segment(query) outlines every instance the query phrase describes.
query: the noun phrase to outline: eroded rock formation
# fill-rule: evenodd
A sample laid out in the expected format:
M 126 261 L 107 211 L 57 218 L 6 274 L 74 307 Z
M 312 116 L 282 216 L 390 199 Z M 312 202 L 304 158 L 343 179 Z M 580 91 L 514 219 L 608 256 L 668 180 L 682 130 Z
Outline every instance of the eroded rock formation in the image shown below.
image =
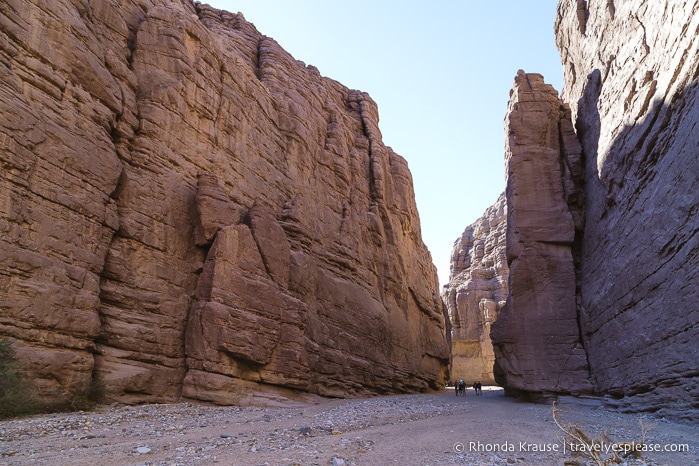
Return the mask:
M 570 104 L 584 152 L 586 217 L 581 264 L 581 319 L 594 383 L 598 391 L 611 395 L 624 409 L 656 411 L 664 415 L 697 419 L 699 390 L 699 233 L 699 37 L 699 1 L 666 1 L 650 2 L 584 2 L 583 23 L 570 2 L 559 2 L 555 36 L 564 66 L 565 90 L 562 98 Z
M 503 193 L 494 205 L 487 209 L 483 216 L 473 224 L 466 228 L 461 237 L 455 242 L 452 252 L 450 278 L 449 282 L 444 288 L 442 294 L 452 326 L 451 341 L 451 352 L 452 356 L 451 373 L 453 379 L 463 379 L 469 383 L 480 381 L 484 384 L 494 384 L 493 367 L 495 357 L 490 336 L 490 327 L 505 304 L 508 294 L 507 280 L 509 272 L 506 255 L 506 199 Z
M 97 375 L 113 397 L 125 401 L 168 401 L 182 396 L 225 403 L 247 402 L 261 391 L 289 394 L 291 389 L 336 396 L 422 390 L 439 387 L 447 377 L 448 351 L 436 273 L 422 239 L 407 162 L 382 143 L 376 105 L 367 94 L 349 89 L 296 60 L 240 16 L 187 1 L 78 2 L 13 0 L 0 4 L 0 153 L 3 169 L 0 188 L 0 255 L 1 335 L 12 338 L 21 359 L 43 395 L 61 397 L 80 390 Z
M 699 119 L 699 26 L 698 1 L 611 2 L 560 2 L 555 28 L 564 68 L 565 86 L 561 102 L 538 75 L 519 73 L 511 97 L 507 126 L 507 251 L 510 268 L 508 301 L 491 330 L 496 355 L 495 378 L 512 393 L 534 397 L 556 393 L 594 393 L 606 395 L 609 404 L 632 411 L 650 411 L 667 416 L 697 420 L 698 375 L 699 290 L 699 134 L 696 130 Z M 577 129 L 573 134 L 570 113 Z
M 579 329 L 576 301 L 576 277 L 573 250 L 577 226 L 581 226 L 581 212 L 575 187 L 581 173 L 581 151 L 572 126 L 569 108 L 559 100 L 557 91 L 545 83 L 541 74 L 527 74 L 520 70 L 515 78 L 505 122 L 506 143 L 507 257 L 509 271 L 507 303 L 492 326 L 491 335 L 496 357 L 494 372 L 496 381 L 511 393 L 527 393 L 545 396 L 561 393 L 584 393 L 592 391 L 586 354 Z

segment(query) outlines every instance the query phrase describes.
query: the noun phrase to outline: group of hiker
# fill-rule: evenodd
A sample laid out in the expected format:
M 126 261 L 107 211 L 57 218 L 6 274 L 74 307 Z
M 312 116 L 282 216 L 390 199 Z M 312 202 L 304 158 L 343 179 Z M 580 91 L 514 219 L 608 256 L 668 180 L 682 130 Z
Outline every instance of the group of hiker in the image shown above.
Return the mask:
M 452 382 L 455 389 L 456 397 L 460 394 L 464 396 L 466 395 L 466 384 L 462 378 L 461 380 Z M 482 395 L 482 384 L 478 381 L 473 383 L 472 387 L 474 390 L 476 395 Z

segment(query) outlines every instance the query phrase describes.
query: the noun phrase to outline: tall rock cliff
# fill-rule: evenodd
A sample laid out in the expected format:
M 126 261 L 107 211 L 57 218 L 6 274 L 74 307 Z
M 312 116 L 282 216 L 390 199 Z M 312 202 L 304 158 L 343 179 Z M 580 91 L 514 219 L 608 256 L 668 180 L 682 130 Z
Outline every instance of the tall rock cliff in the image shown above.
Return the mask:
M 122 2 L 95 2 L 10 0 L 0 4 L 0 154 L 3 170 L 0 187 L 0 335 L 11 338 L 26 369 L 42 394 L 61 398 L 84 388 L 94 376 L 102 379 L 112 397 L 124 401 L 165 401 L 186 397 L 223 403 L 245 403 L 261 392 L 291 394 L 290 389 L 335 396 L 437 389 L 446 378 L 449 356 L 435 267 L 422 240 L 408 164 L 381 141 L 376 105 L 366 93 L 348 89 L 295 59 L 241 16 L 182 0 L 134 0 Z
M 496 356 L 495 379 L 511 393 L 535 398 L 557 393 L 594 393 L 605 395 L 609 404 L 630 411 L 650 411 L 667 416 L 695 420 L 699 417 L 696 401 L 699 397 L 699 305 L 699 191 L 699 62 L 699 1 L 667 1 L 655 2 L 560 2 L 555 26 L 557 42 L 564 65 L 565 87 L 561 101 L 538 75 L 518 73 L 506 120 L 507 142 L 507 258 L 510 265 L 508 301 L 490 330 Z
M 565 90 L 562 98 L 570 104 L 584 152 L 586 217 L 581 264 L 582 323 L 593 381 L 598 391 L 611 395 L 622 408 L 656 411 L 662 414 L 697 419 L 699 392 L 699 235 L 699 14 L 699 0 L 667 0 L 650 2 L 633 1 L 581 2 L 560 2 L 555 26 L 557 43 L 564 66 Z
M 569 108 L 561 102 L 555 89 L 545 83 L 541 74 L 527 74 L 519 70 L 511 93 L 505 125 L 506 139 L 505 159 L 506 163 L 507 233 L 506 247 L 509 270 L 507 303 L 490 330 L 496 357 L 494 369 L 495 380 L 511 394 L 523 394 L 547 397 L 560 393 L 584 393 L 592 391 L 587 358 L 579 329 L 576 299 L 576 265 L 574 259 L 574 247 L 582 218 L 581 199 L 576 186 L 581 174 L 581 150 L 573 129 Z
M 490 336 L 490 328 L 505 304 L 508 294 L 508 268 L 506 254 L 506 199 L 503 193 L 494 205 L 487 209 L 483 216 L 467 228 L 454 245 L 451 258 L 450 282 L 444 287 L 442 294 L 452 326 L 451 341 L 451 353 L 452 357 L 451 372 L 452 378 L 463 379 L 468 383 L 478 381 L 487 384 L 494 384 L 493 366 L 495 358 Z

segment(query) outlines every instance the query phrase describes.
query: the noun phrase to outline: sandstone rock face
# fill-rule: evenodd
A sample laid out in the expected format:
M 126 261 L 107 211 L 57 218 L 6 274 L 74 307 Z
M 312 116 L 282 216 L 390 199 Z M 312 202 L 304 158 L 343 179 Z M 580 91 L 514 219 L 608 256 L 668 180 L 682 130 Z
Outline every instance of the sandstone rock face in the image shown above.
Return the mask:
M 506 199 L 504 193 L 475 223 L 466 228 L 461 237 L 455 242 L 451 259 L 450 281 L 444 288 L 442 294 L 452 326 L 451 343 L 452 364 L 451 373 L 453 379 L 463 379 L 469 383 L 480 381 L 484 384 L 494 384 L 493 367 L 495 357 L 490 337 L 490 328 L 505 304 L 508 294 L 507 280 L 509 271 L 506 255 Z
M 506 135 L 507 261 L 509 265 L 508 295 L 506 304 L 492 326 L 491 335 L 496 357 L 494 370 L 495 380 L 511 394 L 526 394 L 544 397 L 558 393 L 584 393 L 592 391 L 586 354 L 579 329 L 576 301 L 576 277 L 573 251 L 577 228 L 581 219 L 580 198 L 575 187 L 581 171 L 581 150 L 574 133 L 569 110 L 559 99 L 556 91 L 537 74 L 527 74 L 520 70 L 511 93 L 505 125 Z
M 565 88 L 563 99 L 570 103 L 585 156 L 586 217 L 580 279 L 583 324 L 593 381 L 600 392 L 612 395 L 623 408 L 656 411 L 664 415 L 697 419 L 699 392 L 699 324 L 699 146 L 699 27 L 699 2 L 670 0 L 653 2 L 582 2 L 583 15 L 579 15 L 574 4 L 560 1 L 555 35 L 564 66 Z
M 3 169 L 0 188 L 0 335 L 10 337 L 43 395 L 61 397 L 78 391 L 97 375 L 113 398 L 124 401 L 166 401 L 186 397 L 223 403 L 246 403 L 265 391 L 289 396 L 293 390 L 336 396 L 437 389 L 446 380 L 449 356 L 435 268 L 422 241 L 408 164 L 381 141 L 376 105 L 366 93 L 350 90 L 289 56 L 275 41 L 262 35 L 242 17 L 188 1 L 42 2 L 11 0 L 0 5 L 0 153 Z

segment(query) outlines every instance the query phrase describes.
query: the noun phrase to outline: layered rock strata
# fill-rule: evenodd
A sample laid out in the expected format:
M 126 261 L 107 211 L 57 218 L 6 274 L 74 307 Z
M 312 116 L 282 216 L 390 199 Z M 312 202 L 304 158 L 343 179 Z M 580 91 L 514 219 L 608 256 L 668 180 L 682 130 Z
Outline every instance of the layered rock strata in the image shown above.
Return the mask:
M 574 132 L 569 108 L 561 102 L 555 89 L 545 83 L 541 75 L 519 71 L 515 78 L 505 122 L 506 142 L 506 188 L 507 210 L 506 247 L 509 269 L 507 302 L 490 330 L 496 358 L 494 372 L 496 382 L 505 387 L 507 393 L 545 398 L 560 393 L 587 393 L 592 391 L 587 358 L 578 324 L 578 311 L 576 301 L 576 265 L 574 259 L 576 232 L 582 225 L 581 196 L 577 188 L 581 173 L 581 149 Z
M 582 16 L 573 3 L 559 2 L 556 23 L 556 39 L 564 67 L 565 91 L 562 98 L 570 104 L 585 157 L 586 219 L 581 263 L 582 323 L 589 353 L 589 361 L 596 389 L 613 397 L 612 402 L 625 409 L 655 411 L 663 415 L 697 419 L 699 392 L 699 253 L 699 42 L 699 1 L 671 0 L 652 2 L 582 2 Z
M 0 335 L 11 338 L 40 394 L 62 398 L 83 389 L 95 376 L 104 383 L 111 397 L 124 401 L 167 401 L 185 397 L 224 403 L 250 403 L 261 391 L 291 396 L 294 390 L 334 396 L 425 390 L 440 387 L 446 378 L 449 357 L 436 272 L 421 238 L 411 176 L 405 160 L 382 143 L 376 105 L 367 94 L 349 89 L 296 60 L 240 16 L 186 1 L 79 2 L 11 0 L 0 5 L 0 155 L 3 167 L 0 189 L 0 307 Z
M 697 374 L 699 317 L 695 303 L 699 292 L 699 219 L 697 215 L 699 174 L 699 141 L 696 130 L 699 111 L 699 19 L 692 13 L 699 10 L 698 1 L 559 3 L 556 25 L 557 42 L 564 65 L 565 88 L 562 99 L 570 106 L 584 162 L 583 177 L 577 178 L 578 164 L 565 155 L 537 175 L 531 149 L 520 150 L 524 164 L 516 165 L 516 147 L 537 138 L 535 145 L 555 149 L 557 139 L 568 148 L 573 137 L 556 135 L 553 124 L 523 128 L 526 117 L 519 113 L 508 115 L 508 260 L 510 264 L 510 298 L 491 331 L 496 353 L 496 379 L 512 393 L 539 396 L 557 392 L 579 393 L 589 391 L 606 395 L 609 404 L 626 410 L 655 412 L 661 415 L 696 420 L 698 391 Z M 537 326 L 520 319 L 517 332 L 510 327 L 518 306 L 517 282 L 524 285 L 526 302 L 538 303 L 528 314 Z M 567 314 L 541 320 L 541 311 L 552 303 Z M 531 75 L 519 75 L 513 97 L 520 95 L 524 79 L 533 90 Z M 526 193 L 509 187 L 526 184 L 539 186 Z M 539 118 L 550 112 L 529 104 Z M 548 251 L 553 260 L 542 261 L 542 243 Z M 552 96 L 537 95 L 535 101 L 554 100 Z M 553 192 L 559 206 L 547 200 Z M 561 367 L 574 369 L 562 375 Z M 521 104 L 510 109 L 520 113 Z
M 450 280 L 443 290 L 442 295 L 452 325 L 451 344 L 451 373 L 453 379 L 463 379 L 470 382 L 479 381 L 484 384 L 494 384 L 493 367 L 495 357 L 490 336 L 490 327 L 505 304 L 508 294 L 507 284 L 509 271 L 506 255 L 506 199 L 503 193 L 494 205 L 487 209 L 482 217 L 465 229 L 461 237 L 456 241 L 452 250 Z

